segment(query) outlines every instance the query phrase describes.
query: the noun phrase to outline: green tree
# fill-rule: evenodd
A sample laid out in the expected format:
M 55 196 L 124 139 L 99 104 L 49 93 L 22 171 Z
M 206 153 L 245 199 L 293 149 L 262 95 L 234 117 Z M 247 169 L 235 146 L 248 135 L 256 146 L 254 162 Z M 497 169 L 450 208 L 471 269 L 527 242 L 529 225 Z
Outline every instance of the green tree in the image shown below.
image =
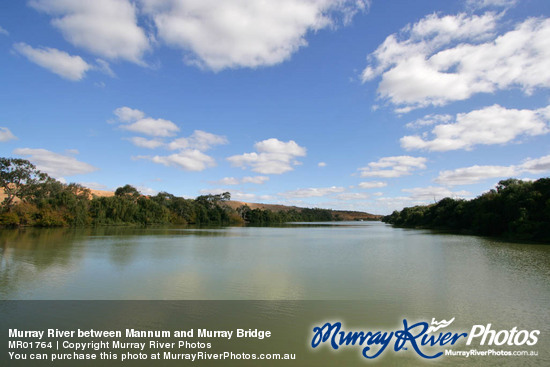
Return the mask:
M 51 179 L 48 175 L 36 169 L 34 165 L 27 160 L 12 158 L 2 158 L 0 160 L 0 187 L 3 188 L 6 197 L 2 203 L 8 212 L 13 206 L 16 197 L 24 201 L 30 200 L 42 184 Z
M 140 195 L 139 191 L 134 187 L 132 185 L 126 184 L 127 185 L 117 188 L 115 192 L 115 196 L 128 196 L 137 199 Z

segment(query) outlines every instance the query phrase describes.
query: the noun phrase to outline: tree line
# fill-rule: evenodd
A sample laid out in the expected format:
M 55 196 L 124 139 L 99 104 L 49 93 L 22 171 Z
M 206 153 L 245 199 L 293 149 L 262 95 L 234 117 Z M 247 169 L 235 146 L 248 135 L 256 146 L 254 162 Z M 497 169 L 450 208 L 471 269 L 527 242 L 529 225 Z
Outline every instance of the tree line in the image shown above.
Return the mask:
M 481 235 L 503 237 L 525 240 L 550 241 L 550 178 L 542 178 L 535 181 L 524 181 L 511 178 L 499 182 L 496 187 L 472 200 L 445 198 L 434 204 L 423 206 L 407 207 L 400 211 L 395 211 L 390 215 L 383 217 L 383 221 L 397 226 L 439 229 L 447 229 Z
M 259 209 L 252 210 L 246 205 L 235 210 L 224 204 L 231 199 L 230 193 L 202 195 L 194 199 L 188 199 L 165 192 L 152 196 L 141 195 L 135 187 L 128 185 L 117 188 L 113 197 L 98 197 L 91 194 L 90 190 L 78 184 L 64 184 L 40 171 L 29 161 L 15 158 L 0 158 L 0 186 L 4 191 L 5 197 L 1 204 L 0 213 L 0 226 L 7 227 L 30 226 L 43 227 L 115 225 L 136 224 L 144 225 L 163 224 L 186 225 L 223 225 L 248 223 L 258 225 L 263 225 L 293 221 L 322 221 L 333 220 L 332 211 L 321 209 L 307 209 L 276 212 Z

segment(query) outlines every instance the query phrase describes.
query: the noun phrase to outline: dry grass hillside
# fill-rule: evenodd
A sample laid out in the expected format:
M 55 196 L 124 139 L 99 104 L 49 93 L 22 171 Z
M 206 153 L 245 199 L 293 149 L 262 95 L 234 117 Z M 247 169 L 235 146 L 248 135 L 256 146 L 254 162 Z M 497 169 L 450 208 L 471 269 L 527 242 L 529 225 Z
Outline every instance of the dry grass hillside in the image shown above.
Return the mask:
M 94 196 L 99 197 L 109 197 L 114 196 L 114 192 L 110 191 L 100 190 L 95 190 L 90 189 L 91 194 L 90 198 L 91 200 Z M 0 190 L 0 204 L 6 197 L 5 192 L 1 187 Z M 17 202 L 20 200 L 17 198 L 15 198 L 15 202 Z

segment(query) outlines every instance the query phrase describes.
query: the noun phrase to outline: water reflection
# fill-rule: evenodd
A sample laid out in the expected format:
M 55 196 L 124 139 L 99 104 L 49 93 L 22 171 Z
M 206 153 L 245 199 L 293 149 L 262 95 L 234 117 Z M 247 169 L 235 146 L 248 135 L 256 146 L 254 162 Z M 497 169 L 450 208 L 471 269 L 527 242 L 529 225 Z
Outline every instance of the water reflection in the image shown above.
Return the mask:
M 503 329 L 520 325 L 525 329 L 540 329 L 542 335 L 550 334 L 550 245 L 509 243 L 478 237 L 393 228 L 380 223 L 306 224 L 293 224 L 277 227 L 188 228 L 141 228 L 33 229 L 0 231 L 0 299 L 63 299 L 236 300 L 362 300 L 370 306 L 367 310 L 334 310 L 336 316 L 363 312 L 375 324 L 392 325 L 403 317 L 448 319 L 455 317 L 464 325 L 493 323 Z M 267 318 L 274 312 L 273 303 L 262 303 L 261 313 Z M 292 316 L 299 311 L 294 306 L 276 310 Z M 199 320 L 205 311 L 198 308 L 188 313 Z

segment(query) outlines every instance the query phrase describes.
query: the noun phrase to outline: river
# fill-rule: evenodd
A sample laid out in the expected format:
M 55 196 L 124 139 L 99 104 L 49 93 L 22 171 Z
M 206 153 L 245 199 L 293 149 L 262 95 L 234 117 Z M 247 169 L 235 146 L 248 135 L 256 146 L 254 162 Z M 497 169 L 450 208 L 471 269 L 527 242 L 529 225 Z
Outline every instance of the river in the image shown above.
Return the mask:
M 349 314 L 363 314 L 362 322 L 376 322 L 380 325 L 398 325 L 404 317 L 427 320 L 456 318 L 455 323 L 467 329 L 474 324 L 491 324 L 503 328 L 540 329 L 543 336 L 536 349 L 543 353 L 550 348 L 550 246 L 543 244 L 521 244 L 479 237 L 438 233 L 426 230 L 398 229 L 379 222 L 334 222 L 336 223 L 292 224 L 279 227 L 163 228 L 110 228 L 1 230 L 0 235 L 0 300 L 248 300 L 285 301 L 332 301 L 350 305 Z M 346 315 L 345 309 L 332 316 Z M 529 360 L 522 360 L 522 365 L 529 365 Z

